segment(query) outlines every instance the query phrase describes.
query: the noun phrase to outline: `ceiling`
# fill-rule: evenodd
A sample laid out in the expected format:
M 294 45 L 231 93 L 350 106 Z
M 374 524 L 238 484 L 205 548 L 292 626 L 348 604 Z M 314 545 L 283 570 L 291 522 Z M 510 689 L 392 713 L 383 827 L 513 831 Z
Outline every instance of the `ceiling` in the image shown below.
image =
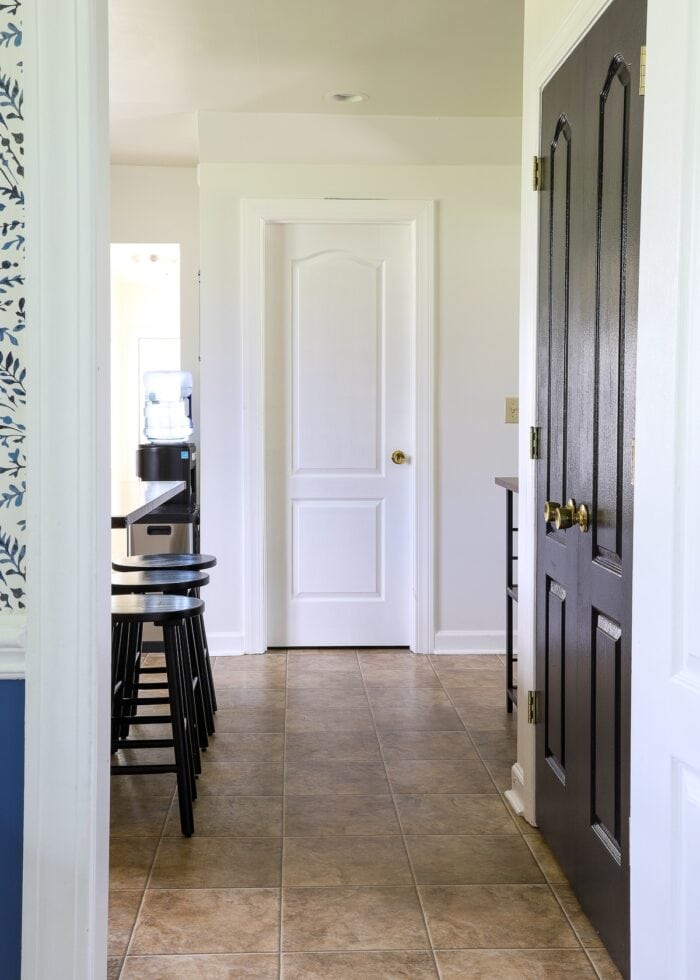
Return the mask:
M 196 128 L 191 121 L 196 112 L 326 114 L 431 117 L 511 117 L 521 115 L 521 85 L 523 0 L 110 0 L 110 92 L 114 139 L 128 154 L 129 126 L 153 129 L 155 146 L 169 140 L 180 143 L 182 152 L 196 152 Z M 331 91 L 359 91 L 370 95 L 365 103 L 340 105 L 324 97 Z

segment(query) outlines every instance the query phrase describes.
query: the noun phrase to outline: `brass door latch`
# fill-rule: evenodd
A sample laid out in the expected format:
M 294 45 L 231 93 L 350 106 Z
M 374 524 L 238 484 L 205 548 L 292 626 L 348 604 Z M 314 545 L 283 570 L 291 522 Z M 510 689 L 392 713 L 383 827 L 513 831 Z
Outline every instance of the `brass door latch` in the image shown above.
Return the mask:
M 577 507 L 573 499 L 569 499 L 565 505 L 550 501 L 545 502 L 544 511 L 544 519 L 546 524 L 554 524 L 557 530 L 567 529 L 577 524 L 582 533 L 588 532 L 590 524 L 588 509 L 585 504 L 581 504 Z

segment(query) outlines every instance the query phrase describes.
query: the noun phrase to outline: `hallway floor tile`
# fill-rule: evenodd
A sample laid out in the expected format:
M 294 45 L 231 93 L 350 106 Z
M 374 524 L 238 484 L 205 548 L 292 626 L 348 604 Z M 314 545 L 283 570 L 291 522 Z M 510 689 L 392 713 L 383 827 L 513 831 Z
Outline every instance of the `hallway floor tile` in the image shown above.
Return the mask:
M 313 650 L 219 659 L 214 666 L 218 697 L 217 732 L 204 754 L 195 810 L 196 836 L 182 839 L 172 777 L 125 776 L 113 780 L 108 980 L 223 980 L 229 978 L 316 980 L 570 980 L 619 977 L 541 835 L 508 809 L 503 797 L 515 756 L 515 719 L 504 710 L 504 666 L 500 656 L 415 656 L 403 650 Z

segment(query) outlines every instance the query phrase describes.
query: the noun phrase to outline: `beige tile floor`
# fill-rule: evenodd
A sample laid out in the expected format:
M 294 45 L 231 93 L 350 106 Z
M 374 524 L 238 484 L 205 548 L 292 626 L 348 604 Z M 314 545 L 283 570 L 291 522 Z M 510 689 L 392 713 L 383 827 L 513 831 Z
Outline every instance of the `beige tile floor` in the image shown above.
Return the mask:
M 172 776 L 121 777 L 112 781 L 112 861 L 110 898 L 109 977 L 135 980 L 248 978 L 298 980 L 360 980 L 490 978 L 527 980 L 619 977 L 539 832 L 511 814 L 502 797 L 515 755 L 515 725 L 504 709 L 502 657 L 418 657 L 402 651 L 321 651 L 274 652 L 264 656 L 220 659 L 214 666 L 219 702 L 217 733 L 205 755 L 195 812 L 196 837 L 181 838 Z

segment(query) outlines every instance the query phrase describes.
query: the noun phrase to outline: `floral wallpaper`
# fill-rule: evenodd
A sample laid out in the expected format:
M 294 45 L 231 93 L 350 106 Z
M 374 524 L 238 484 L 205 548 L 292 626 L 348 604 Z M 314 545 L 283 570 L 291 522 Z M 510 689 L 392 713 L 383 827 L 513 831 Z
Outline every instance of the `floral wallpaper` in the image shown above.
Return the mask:
M 26 553 L 25 484 L 26 463 L 25 445 L 26 372 L 22 355 L 22 332 L 25 326 L 24 263 L 24 175 L 21 0 L 0 0 L 0 611 L 18 612 L 25 608 Z

